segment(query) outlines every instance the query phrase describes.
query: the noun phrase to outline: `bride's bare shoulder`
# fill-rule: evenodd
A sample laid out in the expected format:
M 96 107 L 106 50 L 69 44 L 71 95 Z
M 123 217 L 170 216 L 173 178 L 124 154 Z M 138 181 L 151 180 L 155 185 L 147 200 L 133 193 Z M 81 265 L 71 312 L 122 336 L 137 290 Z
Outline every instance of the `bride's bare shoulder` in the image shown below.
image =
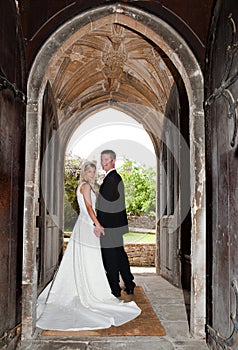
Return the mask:
M 80 184 L 79 187 L 80 193 L 82 194 L 91 190 L 91 187 L 89 183 L 85 182 L 84 182 Z

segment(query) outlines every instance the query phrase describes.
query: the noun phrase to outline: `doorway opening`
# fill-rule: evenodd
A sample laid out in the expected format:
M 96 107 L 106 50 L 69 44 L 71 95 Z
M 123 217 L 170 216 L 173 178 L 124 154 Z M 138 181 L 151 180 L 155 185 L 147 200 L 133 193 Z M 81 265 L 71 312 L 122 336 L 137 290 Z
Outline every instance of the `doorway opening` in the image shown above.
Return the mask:
M 55 167 L 53 174 L 57 174 L 58 187 L 63 189 L 64 158 L 66 147 L 74 131 L 90 116 L 97 112 L 110 107 L 123 111 L 138 120 L 149 133 L 153 141 L 156 157 L 165 156 L 156 165 L 159 176 L 172 182 L 175 173 L 168 156 L 172 151 L 171 139 L 173 126 L 170 118 L 164 117 L 174 109 L 180 97 L 176 90 L 181 91 L 181 86 L 174 84 L 174 76 L 171 70 L 171 62 L 180 77 L 186 90 L 190 147 L 189 152 L 189 202 L 191 209 L 191 247 L 191 299 L 190 328 L 192 335 L 204 336 L 205 312 L 205 179 L 204 142 L 203 87 L 203 78 L 198 64 L 190 49 L 180 36 L 162 20 L 135 8 L 108 5 L 76 17 L 64 25 L 48 39 L 33 63 L 28 82 L 27 128 L 25 205 L 28 209 L 24 216 L 23 300 L 25 304 L 23 308 L 23 334 L 27 337 L 33 333 L 35 321 L 35 304 L 38 291 L 37 279 L 38 267 L 35 259 L 39 241 L 39 225 L 35 224 L 39 215 L 39 203 L 41 196 L 41 178 L 40 149 L 48 127 L 42 128 L 44 118 L 56 121 L 52 123 L 52 131 L 60 129 Z M 164 246 L 168 254 L 161 256 L 162 250 L 157 251 L 158 267 L 164 266 L 166 274 L 173 265 L 179 271 L 171 276 L 178 276 L 181 272 L 178 268 L 179 252 L 175 248 L 173 231 L 178 228 L 181 206 L 177 205 L 177 214 L 172 218 L 166 201 L 159 205 L 157 199 L 157 217 L 165 213 L 163 220 L 156 221 L 156 230 L 161 233 L 161 223 L 164 229 L 164 237 L 169 237 Z M 57 196 L 58 207 L 55 207 L 55 217 L 62 217 L 63 210 L 62 205 L 63 199 L 61 191 Z M 47 253 L 48 246 L 44 254 L 49 256 L 48 263 L 57 265 L 57 246 L 54 250 L 55 257 L 53 262 L 51 255 Z M 48 112 L 44 113 L 43 102 L 51 100 L 51 107 Z M 51 229 L 46 220 L 38 219 L 44 229 Z M 175 135 L 181 141 L 180 128 L 175 128 Z M 169 191 L 162 196 L 171 198 Z M 178 164 L 182 164 L 179 152 Z M 158 234 L 157 238 L 161 243 L 162 237 Z M 162 193 L 157 186 L 157 193 Z M 47 85 L 49 93 L 45 94 Z M 181 143 L 177 143 L 177 151 Z M 180 188 L 175 187 L 178 194 Z
M 114 108 L 107 108 L 91 116 L 79 126 L 72 136 L 67 146 L 65 161 L 65 180 L 64 231 L 66 244 L 69 239 L 78 215 L 78 208 L 74 194 L 80 177 L 80 169 L 83 162 L 88 160 L 97 164 L 97 170 L 96 189 L 98 190 L 99 184 L 103 174 L 100 164 L 100 152 L 104 149 L 112 149 L 117 153 L 116 168 L 124 180 L 127 214 L 129 222 L 129 233 L 124 235 L 124 240 L 127 252 L 128 252 L 130 265 L 138 267 L 149 267 L 155 272 L 156 261 L 155 254 L 157 250 L 156 245 L 156 214 L 156 159 L 154 147 L 150 137 L 142 125 L 130 116 Z

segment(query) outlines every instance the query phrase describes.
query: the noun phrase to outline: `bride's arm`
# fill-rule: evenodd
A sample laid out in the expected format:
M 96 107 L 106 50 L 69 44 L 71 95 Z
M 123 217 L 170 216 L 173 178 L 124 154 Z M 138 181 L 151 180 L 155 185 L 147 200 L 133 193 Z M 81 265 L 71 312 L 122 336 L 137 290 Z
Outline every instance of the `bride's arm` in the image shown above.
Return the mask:
M 93 222 L 96 227 L 96 230 L 94 230 L 95 235 L 98 237 L 102 234 L 104 235 L 104 229 L 100 224 L 97 218 L 94 210 L 92 206 L 91 193 L 91 188 L 89 184 L 87 183 L 86 183 L 81 186 L 80 191 L 82 193 L 84 200 L 88 213 L 91 218 Z

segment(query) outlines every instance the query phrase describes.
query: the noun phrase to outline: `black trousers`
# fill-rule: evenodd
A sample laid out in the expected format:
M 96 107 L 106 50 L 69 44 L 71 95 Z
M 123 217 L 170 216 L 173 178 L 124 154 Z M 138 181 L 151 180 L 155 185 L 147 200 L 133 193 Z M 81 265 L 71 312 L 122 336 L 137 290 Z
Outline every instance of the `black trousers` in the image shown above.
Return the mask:
M 131 272 L 128 257 L 125 251 L 123 245 L 118 247 L 108 248 L 101 248 L 103 262 L 106 273 L 111 290 L 113 294 L 117 294 L 121 291 L 119 283 L 119 274 L 120 274 L 124 283 L 126 288 L 129 289 L 133 287 L 134 285 L 133 281 L 134 277 Z

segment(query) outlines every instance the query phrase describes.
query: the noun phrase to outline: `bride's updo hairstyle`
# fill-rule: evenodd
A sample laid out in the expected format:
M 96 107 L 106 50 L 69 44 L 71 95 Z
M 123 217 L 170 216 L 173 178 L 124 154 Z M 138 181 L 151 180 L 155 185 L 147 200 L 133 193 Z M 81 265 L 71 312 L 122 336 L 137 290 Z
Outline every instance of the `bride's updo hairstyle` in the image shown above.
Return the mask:
M 85 174 L 88 169 L 90 168 L 94 168 L 96 171 L 96 167 L 95 163 L 88 161 L 86 161 L 83 165 L 81 169 L 80 177 L 79 181 L 80 185 L 82 182 L 87 182 L 85 178 Z

